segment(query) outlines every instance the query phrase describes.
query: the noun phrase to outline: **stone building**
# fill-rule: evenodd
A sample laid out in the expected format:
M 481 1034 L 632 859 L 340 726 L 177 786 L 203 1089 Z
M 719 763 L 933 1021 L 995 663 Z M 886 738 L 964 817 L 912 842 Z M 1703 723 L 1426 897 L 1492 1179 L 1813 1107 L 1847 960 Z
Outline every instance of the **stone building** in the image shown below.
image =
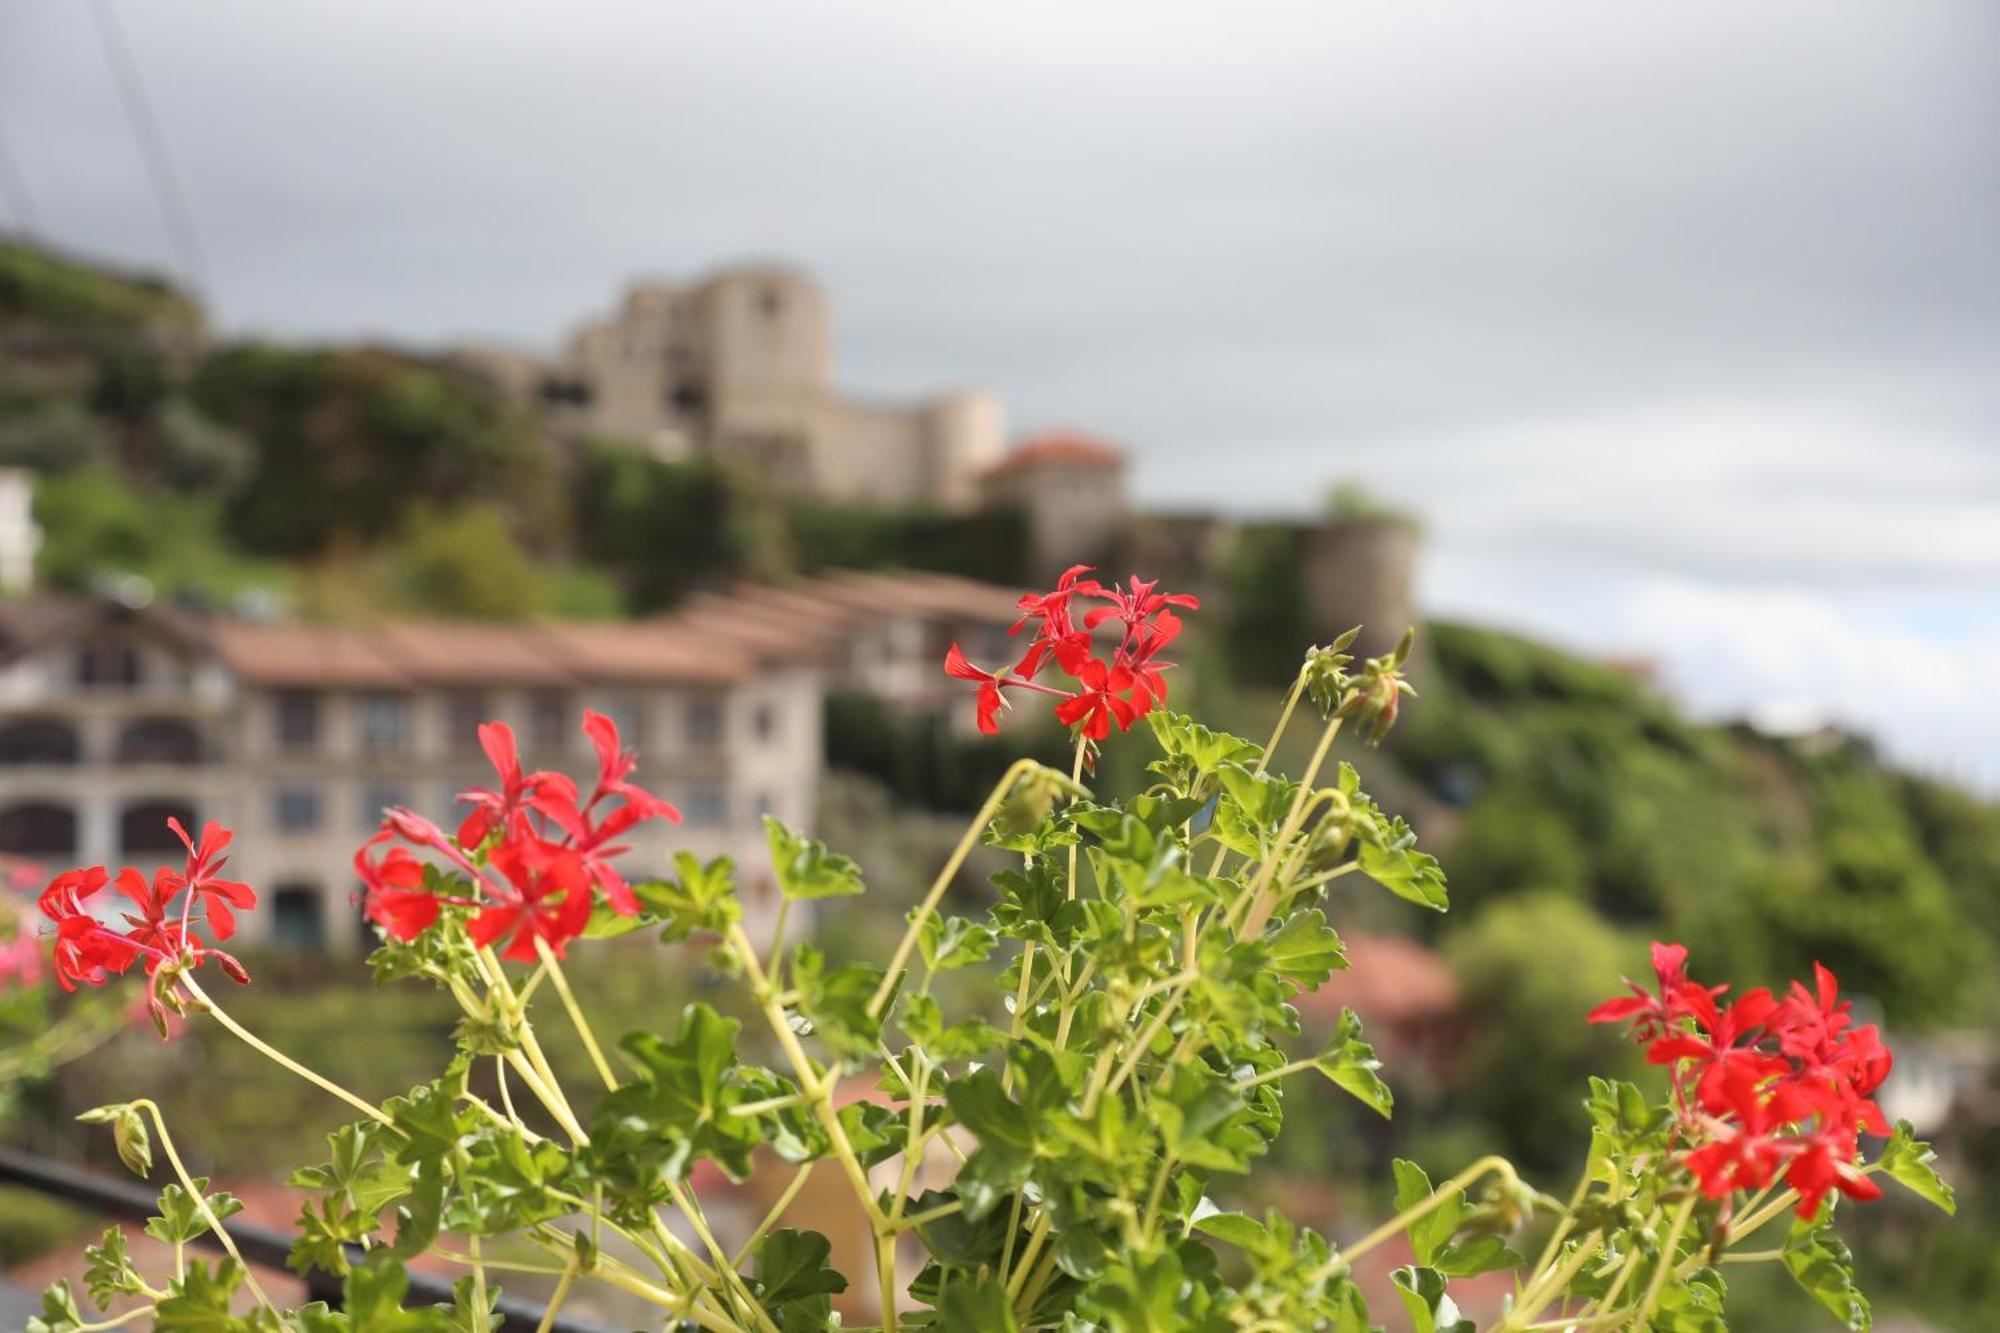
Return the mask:
M 901 711 L 972 713 L 939 668 L 948 641 L 997 658 L 1015 613 L 1016 592 L 935 574 L 857 574 L 701 597 L 678 614 L 646 622 L 550 622 L 503 626 L 417 620 L 354 628 L 218 619 L 100 599 L 44 598 L 0 603 L 0 855 L 28 859 L 51 871 L 79 864 L 173 864 L 182 853 L 165 821 L 218 819 L 238 832 L 231 871 L 260 889 L 260 910 L 243 917 L 245 938 L 345 953 L 362 944 L 351 859 L 389 805 L 406 805 L 450 827 L 459 819 L 458 792 L 492 779 L 475 734 L 481 720 L 502 719 L 515 728 L 525 762 L 590 779 L 594 757 L 578 726 L 585 706 L 609 714 L 641 757 L 640 780 L 681 808 L 683 824 L 651 823 L 632 834 L 628 873 L 665 874 L 674 850 L 735 858 L 750 914 L 773 909 L 762 815 L 805 830 L 815 821 L 823 756 L 823 696 L 827 687 L 873 693 Z
M 1005 427 L 996 397 L 979 389 L 948 392 L 914 404 L 881 405 L 846 397 L 834 386 L 831 307 L 821 289 L 802 273 L 775 265 L 725 269 L 686 287 L 651 282 L 632 286 L 614 315 L 581 327 L 554 362 L 470 347 L 454 353 L 457 363 L 482 371 L 505 390 L 538 404 L 552 432 L 563 438 L 611 437 L 631 441 L 664 458 L 706 457 L 753 468 L 783 493 L 846 503 L 967 509 L 977 502 L 976 476 L 1002 453 Z
M 1107 441 L 1072 430 L 1056 430 L 1029 436 L 981 474 L 981 499 L 986 508 L 1011 508 L 1023 514 L 1027 536 L 1029 572 L 1036 580 L 1051 580 L 1074 563 L 1103 565 L 1117 549 L 1129 518 L 1124 483 L 1127 464 L 1123 449 Z

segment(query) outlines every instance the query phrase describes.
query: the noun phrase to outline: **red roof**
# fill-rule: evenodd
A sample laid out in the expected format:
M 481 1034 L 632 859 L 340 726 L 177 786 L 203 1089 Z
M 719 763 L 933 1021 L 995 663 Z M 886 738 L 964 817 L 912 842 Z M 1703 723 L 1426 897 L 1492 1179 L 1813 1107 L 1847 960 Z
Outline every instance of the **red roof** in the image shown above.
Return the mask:
M 1336 972 L 1317 990 L 1293 1001 L 1304 1014 L 1330 1021 L 1344 1008 L 1353 1008 L 1363 1020 L 1389 1025 L 1416 1022 L 1447 1016 L 1456 1010 L 1460 997 L 1454 972 L 1438 953 L 1415 941 L 1391 934 L 1343 933 L 1343 941 L 1349 967 Z
M 998 476 L 1050 464 L 1122 469 L 1126 463 L 1125 450 L 1110 441 L 1074 430 L 1061 429 L 1041 432 L 1017 442 L 1011 452 L 988 470 L 987 476 Z

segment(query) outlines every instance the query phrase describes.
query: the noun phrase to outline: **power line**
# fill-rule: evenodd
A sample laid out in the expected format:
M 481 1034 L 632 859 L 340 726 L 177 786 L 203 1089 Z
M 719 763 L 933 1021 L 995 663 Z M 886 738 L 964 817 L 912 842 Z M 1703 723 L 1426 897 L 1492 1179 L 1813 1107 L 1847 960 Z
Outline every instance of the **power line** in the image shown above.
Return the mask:
M 89 7 L 127 117 L 147 167 L 153 190 L 178 258 L 186 273 L 203 289 L 207 286 L 206 267 L 197 235 L 155 119 L 111 0 L 94 0 Z
M 4 127 L 0 127 L 0 198 L 5 200 L 9 217 L 13 219 L 17 232 L 24 237 L 36 233 L 41 229 L 30 191 L 10 151 L 4 131 Z

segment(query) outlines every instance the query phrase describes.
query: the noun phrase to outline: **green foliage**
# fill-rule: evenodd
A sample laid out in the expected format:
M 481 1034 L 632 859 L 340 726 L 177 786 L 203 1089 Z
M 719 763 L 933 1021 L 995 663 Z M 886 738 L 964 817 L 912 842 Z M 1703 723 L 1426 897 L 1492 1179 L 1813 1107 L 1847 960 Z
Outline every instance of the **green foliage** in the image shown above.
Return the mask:
M 767 556 L 761 555 L 764 501 L 752 482 L 705 461 L 674 463 L 658 460 L 639 448 L 617 441 L 594 441 L 584 447 L 574 481 L 574 533 L 579 555 L 610 570 L 634 610 L 656 610 L 673 604 L 695 588 L 755 572 L 772 573 Z
M 1156 721 L 1146 788 L 1124 798 L 1028 763 L 998 783 L 887 956 L 841 957 L 820 942 L 786 938 L 786 912 L 756 941 L 729 862 L 677 857 L 674 879 L 635 884 L 636 914 L 599 913 L 569 958 L 662 942 L 710 945 L 703 995 L 663 1027 L 650 996 L 624 1011 L 638 1025 L 604 1055 L 566 969 L 550 959 L 511 970 L 468 933 L 476 867 L 425 871 L 451 902 L 416 940 L 382 945 L 375 970 L 445 1008 L 456 1050 L 444 1070 L 330 1132 L 325 1161 L 292 1175 L 305 1199 L 293 1266 L 343 1274 L 348 1309 L 230 1314 L 243 1274 L 229 1261 L 150 1281 L 109 1238 L 87 1257 L 93 1294 L 141 1296 L 162 1328 L 232 1333 L 489 1330 L 486 1283 L 461 1284 L 454 1307 L 408 1310 L 405 1264 L 429 1253 L 498 1269 L 505 1246 L 537 1253 L 560 1302 L 578 1284 L 604 1282 L 652 1307 L 646 1319 L 794 1333 L 831 1327 L 848 1283 L 825 1236 L 785 1224 L 805 1170 L 748 1239 L 717 1240 L 690 1185 L 704 1162 L 740 1181 L 765 1157 L 845 1182 L 860 1210 L 874 1278 L 892 1301 L 911 1234 L 926 1256 L 897 1327 L 1192 1333 L 1291 1328 L 1363 1333 L 1372 1326 L 1354 1264 L 1378 1243 L 1406 1235 L 1415 1261 L 1390 1277 L 1412 1329 L 1471 1333 L 1452 1284 L 1493 1270 L 1518 1269 L 1506 1333 L 1563 1322 L 1707 1333 L 1721 1328 L 1725 1292 L 1713 1264 L 1792 1204 L 1709 1200 L 1694 1188 L 1677 1127 L 1641 1087 L 1594 1078 L 1580 1116 L 1572 1102 L 1584 1072 L 1626 1048 L 1580 1019 L 1641 958 L 1578 897 L 1549 892 L 1496 899 L 1446 942 L 1472 1008 L 1488 1021 L 1464 1055 L 1471 1109 L 1535 1126 L 1528 1152 L 1557 1160 L 1573 1130 L 1590 1128 L 1587 1170 L 1567 1205 L 1528 1185 L 1506 1160 L 1486 1156 L 1438 1187 L 1411 1161 L 1393 1164 L 1396 1216 L 1341 1249 L 1272 1209 L 1260 1220 L 1230 1208 L 1278 1142 L 1288 1113 L 1327 1095 L 1314 1073 L 1386 1118 L 1392 1078 L 1350 1010 L 1319 1043 L 1303 1037 L 1299 1001 L 1346 963 L 1327 911 L 1351 888 L 1396 911 L 1445 909 L 1445 877 L 1405 824 L 1362 790 L 1358 768 L 1327 761 L 1328 730 L 1297 781 L 1267 767 L 1257 746 L 1171 714 Z M 769 852 L 784 902 L 862 896 L 860 866 L 821 843 L 768 820 Z M 1847 1252 L 1817 1221 L 1765 1255 L 1854 1328 L 1867 1327 Z M 1399 652 L 1350 672 L 1324 657 L 1315 671 L 1332 723 L 1389 723 L 1404 693 Z M 1905 1128 L 1875 1166 L 1941 1207 L 1954 1202 Z M 203 1180 L 166 1189 L 154 1234 L 179 1246 L 201 1233 Z M 99 1110 L 135 1170 L 151 1164 L 139 1102 Z M 573 1028 L 594 1092 L 569 1090 L 544 1042 Z M 981 843 L 1005 855 L 984 902 L 965 893 L 967 854 Z M 1546 1212 L 1562 1219 L 1533 1266 L 1508 1242 Z M 74 1329 L 75 1302 L 56 1287 L 40 1327 Z M 925 1155 L 951 1173 L 941 1189 L 919 1187 Z M 700 1241 L 698 1250 L 666 1226 L 676 1213 Z M 1858 825 L 1849 792 L 1823 793 Z M 488 1239 L 484 1260 L 453 1247 Z
M 119 277 L 94 266 L 71 262 L 49 252 L 16 242 L 0 242 L 0 316 L 58 327 L 128 332 L 154 325 L 199 328 L 199 315 L 191 301 L 160 279 L 140 276 Z
M 999 737 L 974 739 L 954 730 L 946 717 L 906 718 L 873 696 L 834 693 L 825 701 L 824 748 L 829 766 L 868 776 L 882 782 L 900 802 L 929 810 L 968 812 L 976 808 L 1000 776 L 1019 758 L 1032 758 L 1051 765 L 1066 764 L 1063 738 L 1051 727 L 1039 732 L 1031 728 L 1012 729 Z
M 1560 895 L 1531 892 L 1494 903 L 1446 938 L 1445 955 L 1459 977 L 1465 1011 L 1482 1016 L 1461 1054 L 1458 1101 L 1464 1109 L 1509 1132 L 1509 1148 L 1531 1164 L 1554 1168 L 1569 1160 L 1583 1128 L 1574 1093 L 1592 1073 L 1627 1070 L 1635 1064 L 1630 1048 L 1610 1029 L 1586 1026 L 1580 1019 L 1596 1002 L 1619 991 L 1622 975 L 1645 975 L 1643 944 L 1621 936 L 1583 905 Z
M 558 518 L 559 491 L 535 424 L 482 384 L 412 359 L 374 350 L 297 351 L 270 345 L 246 344 L 223 349 L 204 362 L 190 387 L 203 414 L 255 441 L 256 463 L 246 483 L 230 499 L 225 519 L 231 536 L 251 551 L 278 556 L 316 555 L 342 540 L 376 541 L 398 532 L 418 505 L 448 507 L 481 500 L 502 504 L 523 531 L 548 534 Z
M 120 572 L 141 575 L 162 592 L 191 592 L 219 598 L 248 586 L 268 586 L 283 579 L 269 567 L 235 557 L 218 536 L 216 507 L 209 501 L 170 493 L 148 492 L 124 481 L 113 471 L 90 468 L 42 476 L 37 485 L 33 512 L 45 535 L 36 563 L 38 580 L 53 588 L 88 591 L 101 574 Z
M 804 574 L 828 568 L 904 568 L 954 574 L 1006 585 L 1019 584 L 1027 575 L 1027 542 L 1024 520 L 1006 509 L 961 515 L 921 509 L 887 510 L 811 502 L 792 504 L 783 515 L 792 566 Z
M 1301 648 L 1314 638 L 1307 620 L 1304 581 L 1304 528 L 1283 524 L 1245 524 L 1237 530 L 1224 562 L 1223 577 L 1227 622 L 1223 635 L 1229 668 L 1234 678 L 1249 683 L 1269 685 L 1287 684 Z

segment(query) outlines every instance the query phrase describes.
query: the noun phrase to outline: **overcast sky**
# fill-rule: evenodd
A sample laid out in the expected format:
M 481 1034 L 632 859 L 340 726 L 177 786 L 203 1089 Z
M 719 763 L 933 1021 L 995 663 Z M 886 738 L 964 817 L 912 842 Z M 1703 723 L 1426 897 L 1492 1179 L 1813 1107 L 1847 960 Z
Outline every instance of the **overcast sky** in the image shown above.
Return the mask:
M 1422 593 L 1431 609 L 1534 630 L 1575 646 L 1656 657 L 1676 692 L 1705 711 L 1793 724 L 1829 717 L 1876 731 L 1902 759 L 2000 790 L 2000 10 L 1991 0 L 1441 4 L 665 4 L 114 0 L 191 212 L 216 322 L 230 332 L 432 343 L 469 335 L 547 346 L 639 272 L 682 275 L 740 257 L 784 257 L 813 269 L 834 296 L 843 383 L 885 397 L 971 382 L 999 389 L 1018 428 L 1073 422 L 1128 442 L 1146 501 L 1299 513 L 1343 476 L 1424 514 L 1430 535 Z M 85 3 L 0 0 L 0 126 L 43 234 L 105 256 L 171 266 L 176 260 Z

